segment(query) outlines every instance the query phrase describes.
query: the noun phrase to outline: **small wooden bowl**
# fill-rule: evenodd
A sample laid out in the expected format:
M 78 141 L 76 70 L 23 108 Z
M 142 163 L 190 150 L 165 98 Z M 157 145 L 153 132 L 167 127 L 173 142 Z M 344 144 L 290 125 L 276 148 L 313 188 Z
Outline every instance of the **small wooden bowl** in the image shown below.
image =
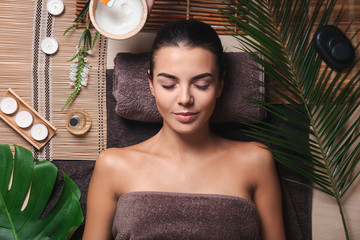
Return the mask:
M 106 37 L 117 40 L 121 40 L 130 38 L 136 34 L 141 31 L 141 30 L 145 24 L 148 16 L 148 9 L 147 5 L 146 0 L 140 0 L 142 5 L 142 15 L 139 23 L 134 29 L 127 33 L 118 35 L 116 34 L 110 33 L 101 28 L 98 24 L 95 17 L 96 9 L 99 2 L 99 0 L 92 0 L 90 1 L 89 10 L 89 15 L 92 23 L 95 28 L 98 32 Z
M 81 109 L 73 109 L 67 113 L 65 120 L 66 127 L 70 133 L 74 134 L 75 135 L 83 135 L 90 130 L 91 126 L 91 119 L 89 114 L 85 111 Z M 70 122 L 72 118 L 77 118 L 77 122 L 73 127 Z

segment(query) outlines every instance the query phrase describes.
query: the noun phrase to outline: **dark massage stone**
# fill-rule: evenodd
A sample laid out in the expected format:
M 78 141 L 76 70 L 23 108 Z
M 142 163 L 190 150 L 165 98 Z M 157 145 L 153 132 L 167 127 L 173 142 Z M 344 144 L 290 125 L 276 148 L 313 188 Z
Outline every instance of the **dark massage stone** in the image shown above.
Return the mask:
M 355 55 L 355 50 L 350 41 L 340 29 L 334 26 L 325 26 L 319 28 L 314 35 L 313 42 L 316 50 L 319 54 L 322 59 L 333 69 L 338 70 L 342 70 L 350 66 L 353 62 Z

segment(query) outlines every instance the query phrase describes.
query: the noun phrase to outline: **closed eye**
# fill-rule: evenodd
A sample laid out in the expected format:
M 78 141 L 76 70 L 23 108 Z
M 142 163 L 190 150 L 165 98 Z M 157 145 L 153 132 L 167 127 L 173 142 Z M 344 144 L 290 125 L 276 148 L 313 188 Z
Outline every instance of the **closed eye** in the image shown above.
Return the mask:
M 197 88 L 203 90 L 208 89 L 209 85 L 195 85 Z
M 161 87 L 165 89 L 170 89 L 174 88 L 178 79 L 177 77 L 170 74 L 164 73 L 160 73 L 156 76 L 160 77 L 161 80 L 160 81 Z M 161 79 L 162 78 L 164 79 Z
M 208 89 L 212 81 L 213 77 L 214 76 L 210 73 L 203 73 L 193 77 L 192 80 L 195 86 L 196 87 L 201 90 L 205 90 Z
M 174 88 L 175 84 L 171 84 L 173 85 L 160 85 L 165 89 L 170 89 Z

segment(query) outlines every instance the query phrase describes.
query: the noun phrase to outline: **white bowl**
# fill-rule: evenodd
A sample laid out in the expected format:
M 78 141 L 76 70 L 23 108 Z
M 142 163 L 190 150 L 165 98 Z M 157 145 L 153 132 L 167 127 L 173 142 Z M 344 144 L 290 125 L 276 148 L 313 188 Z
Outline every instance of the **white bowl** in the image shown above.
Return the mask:
M 91 21 L 93 25 L 98 32 L 106 37 L 117 40 L 121 40 L 130 38 L 136 34 L 141 31 L 146 22 L 148 15 L 148 9 L 147 5 L 146 0 L 135 0 L 140 1 L 141 5 L 141 13 L 138 20 L 137 18 L 138 23 L 130 28 L 128 31 L 120 31 L 118 34 L 116 29 L 117 25 L 117 20 L 124 20 L 124 18 L 121 19 L 121 15 L 114 14 L 116 9 L 118 9 L 119 5 L 121 0 L 117 0 L 111 8 L 102 4 L 99 0 L 91 0 L 89 7 L 89 13 Z M 100 22 L 100 19 L 106 19 L 107 22 L 106 29 L 104 23 Z M 101 13 L 101 16 L 97 16 L 97 14 Z M 128 24 L 134 24 L 129 21 Z M 98 6 L 100 8 L 97 12 Z M 128 0 L 131 1 L 136 1 L 134 0 Z M 99 6 L 100 4 L 103 6 Z M 133 16 L 133 14 L 130 15 Z

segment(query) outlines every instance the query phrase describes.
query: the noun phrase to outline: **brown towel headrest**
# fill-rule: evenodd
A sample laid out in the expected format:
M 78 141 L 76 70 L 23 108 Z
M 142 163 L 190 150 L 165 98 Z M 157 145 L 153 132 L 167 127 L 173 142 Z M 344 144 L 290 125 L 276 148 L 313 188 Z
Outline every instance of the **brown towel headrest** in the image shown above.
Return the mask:
M 213 122 L 231 122 L 235 123 L 252 121 L 248 119 L 261 120 L 265 117 L 265 111 L 255 103 L 247 99 L 250 97 L 261 101 L 264 97 L 265 88 L 257 81 L 264 82 L 264 73 L 257 69 L 262 67 L 248 54 L 243 52 L 232 52 L 230 53 L 225 53 L 226 63 L 226 77 L 223 91 L 221 97 L 218 99 L 216 108 L 212 118 Z M 146 122 L 160 122 L 163 120 L 157 110 L 155 100 L 149 89 L 147 72 L 149 65 L 149 53 L 138 54 L 128 53 L 118 53 L 114 60 L 113 91 L 112 93 L 116 100 L 116 106 L 115 110 L 118 115 L 127 119 Z

